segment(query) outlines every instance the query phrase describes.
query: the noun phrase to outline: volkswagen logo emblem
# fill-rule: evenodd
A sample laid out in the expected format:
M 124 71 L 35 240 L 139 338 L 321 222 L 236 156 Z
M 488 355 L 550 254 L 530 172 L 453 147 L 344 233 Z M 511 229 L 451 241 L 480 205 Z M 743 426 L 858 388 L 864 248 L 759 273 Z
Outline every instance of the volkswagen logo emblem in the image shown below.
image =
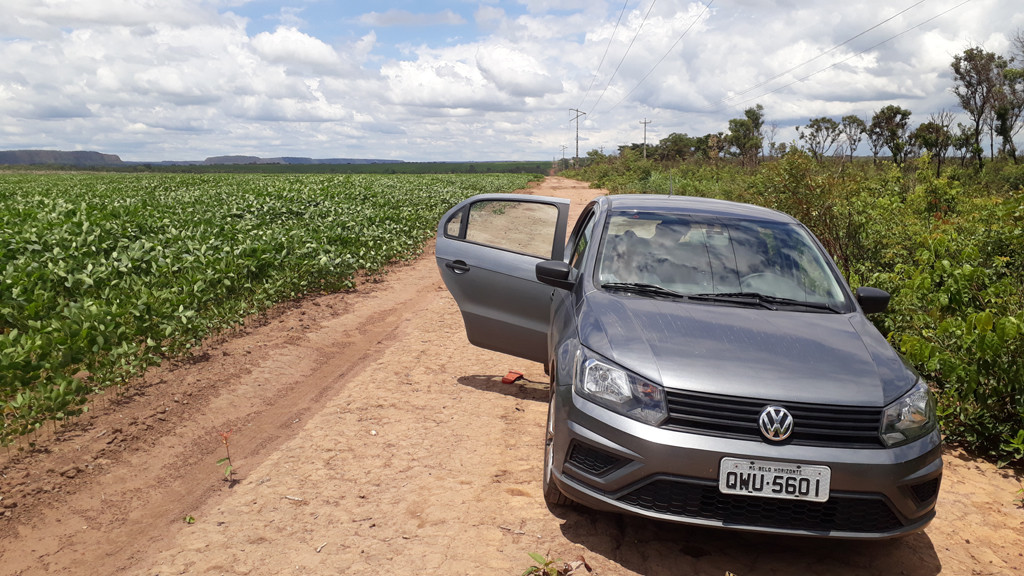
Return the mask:
M 794 420 L 791 414 L 783 407 L 771 405 L 764 408 L 759 415 L 759 427 L 762 434 L 765 438 L 774 441 L 783 441 L 791 435 L 793 428 Z

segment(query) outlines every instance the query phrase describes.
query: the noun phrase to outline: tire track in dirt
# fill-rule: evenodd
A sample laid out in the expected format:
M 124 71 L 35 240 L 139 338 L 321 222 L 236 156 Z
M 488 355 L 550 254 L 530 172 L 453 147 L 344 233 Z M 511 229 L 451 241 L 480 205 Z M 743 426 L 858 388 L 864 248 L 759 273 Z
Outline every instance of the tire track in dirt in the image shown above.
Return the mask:
M 302 429 L 302 424 L 347 384 L 346 376 L 362 369 L 389 341 L 404 319 L 437 298 L 441 285 L 428 253 L 415 264 L 395 267 L 387 275 L 391 281 L 364 285 L 357 293 L 326 295 L 283 306 L 269 320 L 237 337 L 220 338 L 198 350 L 193 361 L 153 369 L 123 397 L 100 400 L 87 417 L 51 441 L 47 449 L 28 458 L 13 457 L 4 463 L 4 504 L 14 505 L 2 533 L 2 573 L 79 573 L 83 565 L 91 567 L 87 573 L 116 573 L 139 564 L 167 535 L 181 529 L 182 518 L 227 487 L 214 464 L 225 453 L 218 433 L 232 429 L 231 448 L 240 484 L 248 481 L 247 472 Z

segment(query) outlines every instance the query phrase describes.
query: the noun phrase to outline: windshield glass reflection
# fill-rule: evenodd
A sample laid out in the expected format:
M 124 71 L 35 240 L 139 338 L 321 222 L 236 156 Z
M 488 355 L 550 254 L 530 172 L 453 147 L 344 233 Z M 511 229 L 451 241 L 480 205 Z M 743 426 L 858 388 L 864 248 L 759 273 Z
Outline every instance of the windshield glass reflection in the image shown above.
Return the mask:
M 841 306 L 845 301 L 840 285 L 812 240 L 802 227 L 785 223 L 685 216 L 666 213 L 629 211 L 611 214 L 599 261 L 598 283 L 636 283 L 656 285 L 685 294 L 714 294 L 757 293 L 767 296 Z

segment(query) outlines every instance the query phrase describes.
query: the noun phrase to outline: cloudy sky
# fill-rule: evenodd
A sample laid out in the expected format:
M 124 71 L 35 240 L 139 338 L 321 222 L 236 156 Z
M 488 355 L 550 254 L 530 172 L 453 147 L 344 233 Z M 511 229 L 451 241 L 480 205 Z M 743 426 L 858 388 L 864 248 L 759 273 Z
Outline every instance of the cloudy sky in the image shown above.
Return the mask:
M 1015 0 L 849 0 L 842 2 L 807 2 L 803 0 L 606 0 L 378 0 L 374 2 L 311 0 L 3 0 L 0 40 L 0 149 L 93 150 L 120 155 L 123 160 L 200 159 L 221 154 L 432 160 L 548 159 L 575 154 L 575 109 L 586 113 L 579 122 L 580 152 L 642 141 L 645 119 L 650 142 L 676 132 L 700 135 L 723 130 L 748 107 L 762 103 L 767 120 L 778 125 L 778 141 L 794 139 L 793 127 L 813 117 L 858 114 L 868 119 L 874 111 L 891 102 L 912 110 L 915 126 L 943 108 L 961 113 L 951 92 L 951 58 L 973 44 L 1004 55 L 1011 51 L 1009 38 L 1024 25 L 1024 9 Z

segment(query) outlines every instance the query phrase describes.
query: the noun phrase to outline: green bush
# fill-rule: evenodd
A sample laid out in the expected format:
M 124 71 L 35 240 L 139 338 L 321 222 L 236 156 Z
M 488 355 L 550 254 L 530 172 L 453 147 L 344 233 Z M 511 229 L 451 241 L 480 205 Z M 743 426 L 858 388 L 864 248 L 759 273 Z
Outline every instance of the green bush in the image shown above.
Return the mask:
M 1008 462 L 1015 458 L 1001 447 L 1024 428 L 1024 365 L 1019 360 L 1024 354 L 1024 312 L 1020 296 L 1020 277 L 1014 275 L 998 260 L 986 266 L 975 238 L 961 238 L 950 224 L 940 223 L 918 241 L 920 245 L 912 264 L 899 266 L 892 272 L 874 274 L 870 281 L 894 294 L 890 309 L 883 322 L 893 342 L 937 390 L 944 431 L 949 439 L 965 444 L 975 450 Z

